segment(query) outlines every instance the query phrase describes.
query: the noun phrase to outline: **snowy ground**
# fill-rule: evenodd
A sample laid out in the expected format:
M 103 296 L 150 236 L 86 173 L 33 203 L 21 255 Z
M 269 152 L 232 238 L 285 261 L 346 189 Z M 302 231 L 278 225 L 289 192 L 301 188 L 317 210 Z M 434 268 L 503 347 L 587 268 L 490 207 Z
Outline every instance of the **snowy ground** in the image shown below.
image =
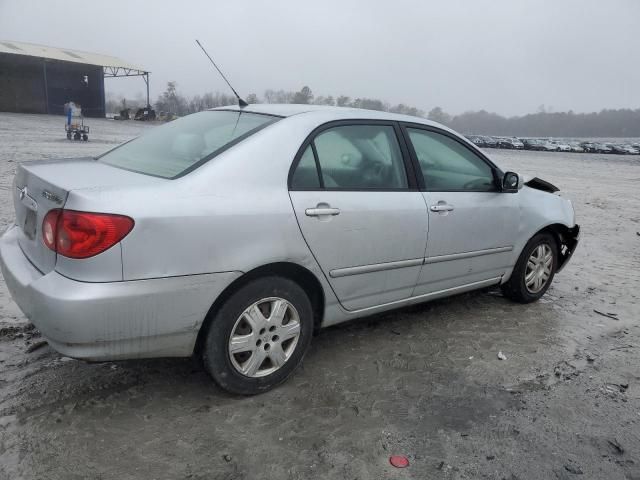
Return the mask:
M 583 236 L 579 250 L 542 301 L 526 306 L 512 304 L 496 292 L 479 292 L 409 308 L 325 330 L 316 337 L 302 369 L 287 383 L 274 391 L 252 398 L 235 398 L 220 392 L 189 359 L 90 364 L 64 358 L 47 346 L 28 351 L 41 338 L 30 329 L 0 280 L 0 355 L 0 479 L 141 479 L 315 479 L 441 478 L 540 479 L 547 478 L 640 479 L 640 233 L 640 157 L 487 150 L 489 155 L 504 168 L 539 176 L 557 185 L 574 201 Z M 13 217 L 9 191 L 16 161 L 97 154 L 151 127 L 134 121 L 87 120 L 92 130 L 90 143 L 68 142 L 64 135 L 62 117 L 0 113 L 0 228 L 10 224 Z M 387 463 L 391 454 L 407 454 L 412 465 L 404 470 L 396 470 Z M 616 313 L 617 320 L 597 314 L 594 310 Z M 497 351 L 505 352 L 507 360 L 497 360 Z

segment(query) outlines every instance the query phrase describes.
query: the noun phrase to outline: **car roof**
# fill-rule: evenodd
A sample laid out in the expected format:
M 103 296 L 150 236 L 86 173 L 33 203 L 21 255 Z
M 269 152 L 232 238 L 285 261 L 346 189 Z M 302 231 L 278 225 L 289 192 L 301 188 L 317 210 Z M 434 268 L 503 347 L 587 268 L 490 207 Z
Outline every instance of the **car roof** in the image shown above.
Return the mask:
M 245 107 L 241 107 L 234 105 L 214 108 L 210 110 L 240 111 L 286 117 L 297 115 L 312 113 L 321 113 L 335 117 L 336 120 L 345 119 L 386 120 L 410 122 L 433 126 L 450 131 L 450 129 L 438 123 L 419 117 L 388 112 L 347 107 L 340 107 L 325 105 L 291 104 L 252 104 Z

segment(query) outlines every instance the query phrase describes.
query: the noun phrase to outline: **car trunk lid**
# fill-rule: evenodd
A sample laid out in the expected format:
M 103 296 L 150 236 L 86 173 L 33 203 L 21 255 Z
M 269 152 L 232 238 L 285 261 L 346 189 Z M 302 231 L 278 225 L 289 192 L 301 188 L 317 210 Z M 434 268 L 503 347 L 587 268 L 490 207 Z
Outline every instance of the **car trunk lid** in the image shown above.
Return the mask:
M 78 189 L 87 189 L 116 186 L 124 186 L 159 181 L 159 179 L 138 174 L 97 162 L 92 158 L 81 159 L 26 162 L 19 165 L 15 176 L 12 194 L 16 217 L 16 224 L 19 228 L 19 237 L 18 242 L 22 250 L 34 266 L 43 273 L 47 273 L 55 269 L 57 254 L 45 246 L 42 237 L 42 225 L 45 215 L 52 209 L 64 207 L 70 191 Z
M 38 270 L 44 273 L 51 271 L 55 267 L 56 253 L 45 246 L 42 240 L 42 222 L 47 212 L 54 208 L 61 208 L 66 200 L 68 191 L 38 176 L 29 166 L 20 165 L 16 174 L 12 193 L 16 217 L 16 225 L 20 228 L 18 242 L 24 253 Z

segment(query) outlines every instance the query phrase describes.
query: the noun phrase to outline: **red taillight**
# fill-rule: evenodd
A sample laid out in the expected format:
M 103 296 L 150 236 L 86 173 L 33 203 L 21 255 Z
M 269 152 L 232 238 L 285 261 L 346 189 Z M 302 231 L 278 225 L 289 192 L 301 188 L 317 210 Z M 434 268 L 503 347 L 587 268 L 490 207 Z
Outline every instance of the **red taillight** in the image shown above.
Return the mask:
M 62 210 L 60 209 L 53 209 L 48 212 L 45 216 L 42 227 L 42 235 L 44 244 L 50 249 L 55 251 L 56 234 L 58 217 Z
M 80 259 L 94 256 L 108 249 L 123 239 L 132 229 L 134 225 L 133 219 L 122 215 L 83 212 L 60 209 L 53 209 L 47 213 L 43 221 L 42 230 L 43 241 L 46 246 L 61 255 L 72 258 Z

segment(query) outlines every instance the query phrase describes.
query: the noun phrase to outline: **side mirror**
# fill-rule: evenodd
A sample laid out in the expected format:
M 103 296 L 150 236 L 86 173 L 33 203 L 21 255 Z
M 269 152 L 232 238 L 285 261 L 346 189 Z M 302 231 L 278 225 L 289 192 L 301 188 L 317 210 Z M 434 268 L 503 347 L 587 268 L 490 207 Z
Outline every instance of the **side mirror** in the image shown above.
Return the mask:
M 509 193 L 517 193 L 520 179 L 517 173 L 513 172 L 505 172 L 502 182 L 502 192 Z

